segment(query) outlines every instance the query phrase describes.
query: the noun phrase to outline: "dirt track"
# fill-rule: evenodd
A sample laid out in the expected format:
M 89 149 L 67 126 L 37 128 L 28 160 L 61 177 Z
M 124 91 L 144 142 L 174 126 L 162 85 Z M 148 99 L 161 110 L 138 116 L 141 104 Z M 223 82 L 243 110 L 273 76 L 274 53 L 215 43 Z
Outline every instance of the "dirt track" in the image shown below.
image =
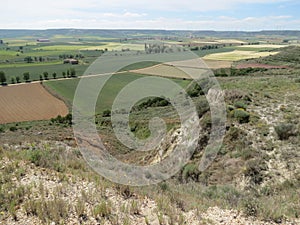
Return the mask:
M 50 119 L 59 115 L 64 116 L 68 114 L 68 109 L 66 105 L 60 100 L 56 98 L 46 91 L 40 83 L 34 83 L 30 84 L 13 86 L 0 87 L 0 124 L 15 122 L 29 121 L 38 120 L 45 120 Z

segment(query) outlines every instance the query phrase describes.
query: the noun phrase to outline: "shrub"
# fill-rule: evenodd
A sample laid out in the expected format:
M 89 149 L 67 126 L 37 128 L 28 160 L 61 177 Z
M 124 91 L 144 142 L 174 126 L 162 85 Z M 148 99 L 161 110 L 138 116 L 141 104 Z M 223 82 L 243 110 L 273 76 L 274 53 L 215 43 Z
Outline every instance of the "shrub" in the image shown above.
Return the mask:
M 300 78 L 298 78 L 296 79 L 295 80 L 296 83 L 300 83 Z
M 243 101 L 236 101 L 234 104 L 234 105 L 236 108 L 240 108 L 246 110 L 247 108 L 247 104 Z
M 104 110 L 102 114 L 102 117 L 110 117 L 111 115 L 111 110 Z
M 244 199 L 242 203 L 242 208 L 246 216 L 257 216 L 258 212 L 260 208 L 260 206 L 258 200 L 254 198 L 249 198 L 249 197 L 245 199 Z
M 196 107 L 199 117 L 201 117 L 207 112 L 211 109 L 210 108 L 208 101 L 207 102 L 206 98 L 204 99 L 200 99 L 200 100 L 196 102 Z
M 295 126 L 292 124 L 286 123 L 282 123 L 280 124 L 276 126 L 275 125 L 275 130 L 277 134 L 279 139 L 281 140 L 285 140 L 290 139 L 288 138 L 294 135 L 295 135 Z
M 195 164 L 189 163 L 191 164 L 187 164 L 184 168 L 182 172 L 182 179 L 186 181 L 189 179 L 196 181 L 198 181 L 198 177 L 200 173 L 198 169 L 196 164 Z
M 56 118 L 52 118 L 51 121 L 53 123 L 57 123 L 61 124 L 72 125 L 72 114 L 68 114 L 64 117 L 63 117 L 60 115 L 59 114 Z
M 17 130 L 17 127 L 15 126 L 13 126 L 8 129 L 13 132 Z
M 250 114 L 243 109 L 239 109 L 241 108 L 237 109 L 233 111 L 234 113 L 233 115 L 235 116 L 233 117 L 237 119 L 239 123 L 248 123 L 250 119 Z
M 153 98 L 149 98 L 147 101 L 143 101 L 143 102 L 139 104 L 134 107 L 134 110 L 139 110 L 146 109 L 150 107 L 162 107 L 170 105 L 170 102 L 167 100 L 161 97 L 157 97 Z
M 230 112 L 234 110 L 235 108 L 235 107 L 231 105 L 227 105 L 227 110 Z
M 251 160 L 249 160 L 246 165 L 246 168 L 244 172 L 245 176 L 248 176 L 253 184 L 260 184 L 263 182 L 264 176 L 263 172 L 266 170 L 267 166 L 263 160 L 255 159 Z

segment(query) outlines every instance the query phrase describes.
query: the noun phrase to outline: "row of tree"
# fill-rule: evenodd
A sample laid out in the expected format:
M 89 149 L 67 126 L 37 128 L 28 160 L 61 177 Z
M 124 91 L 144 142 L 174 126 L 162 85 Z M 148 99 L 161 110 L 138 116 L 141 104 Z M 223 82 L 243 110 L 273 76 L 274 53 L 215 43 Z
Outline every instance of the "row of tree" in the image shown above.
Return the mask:
M 2 71 L 0 71 L 0 81 L 1 85 L 7 85 L 7 79 L 5 73 Z M 25 72 L 24 74 L 23 72 L 23 80 L 26 82 L 30 82 L 30 74 L 29 72 Z M 18 76 L 14 77 L 16 78 L 12 77 L 11 79 L 11 83 L 13 84 L 17 83 L 21 83 L 21 78 Z
M 70 68 L 67 72 L 62 72 L 62 76 L 65 78 L 72 78 L 76 77 L 76 72 L 74 68 Z M 8 85 L 7 84 L 7 79 L 5 73 L 6 72 L 0 71 L 0 82 L 2 86 Z M 44 73 L 40 75 L 40 81 L 47 80 L 49 80 L 50 79 L 49 74 L 48 72 L 42 72 Z M 20 83 L 21 83 L 21 80 L 20 76 L 16 76 L 11 78 L 11 84 Z M 24 74 L 23 72 L 23 81 L 26 82 L 30 82 L 30 74 L 29 72 L 25 72 Z M 55 79 L 57 78 L 57 73 L 53 72 L 55 73 L 52 73 L 52 78 Z

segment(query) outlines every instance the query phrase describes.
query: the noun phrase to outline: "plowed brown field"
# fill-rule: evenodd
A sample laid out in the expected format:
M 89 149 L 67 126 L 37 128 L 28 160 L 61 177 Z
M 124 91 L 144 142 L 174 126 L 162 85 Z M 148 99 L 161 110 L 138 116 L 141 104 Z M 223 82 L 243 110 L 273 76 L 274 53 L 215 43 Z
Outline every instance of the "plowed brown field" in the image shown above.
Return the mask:
M 56 98 L 46 91 L 42 85 L 38 83 L 34 83 L 30 84 L 26 84 L 11 86 L 4 87 L 0 87 L 0 124 L 15 122 L 29 121 L 38 120 L 45 120 L 50 119 L 59 115 L 64 116 L 68 114 L 68 109 L 64 102 Z

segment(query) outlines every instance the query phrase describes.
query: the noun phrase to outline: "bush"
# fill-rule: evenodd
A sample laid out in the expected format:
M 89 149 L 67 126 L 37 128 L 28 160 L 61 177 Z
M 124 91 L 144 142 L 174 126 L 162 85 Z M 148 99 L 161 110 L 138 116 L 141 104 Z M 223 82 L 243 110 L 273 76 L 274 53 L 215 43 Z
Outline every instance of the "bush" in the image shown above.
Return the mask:
M 161 107 L 168 106 L 170 104 L 169 101 L 161 97 L 154 97 L 156 98 L 151 98 L 146 101 L 145 101 L 134 107 L 134 110 L 138 110 L 147 109 L 149 107 Z
M 246 110 L 247 108 L 247 104 L 243 101 L 238 101 L 234 103 L 234 105 L 236 108 L 240 108 Z
M 246 168 L 244 172 L 245 176 L 248 176 L 253 184 L 261 184 L 263 181 L 264 177 L 263 170 L 264 172 L 267 168 L 267 166 L 263 160 L 255 159 L 248 161 L 246 165 Z
M 110 117 L 111 115 L 111 110 L 104 110 L 102 114 L 102 117 Z
M 246 216 L 257 216 L 260 209 L 260 205 L 257 199 L 253 198 L 249 198 L 249 197 L 245 199 L 244 199 L 242 203 L 242 208 Z
M 248 123 L 250 119 L 250 114 L 243 109 L 239 109 L 241 108 L 234 110 L 233 112 L 234 118 L 236 118 L 237 119 L 239 123 Z
M 56 118 L 52 118 L 51 121 L 53 123 L 64 124 L 68 125 L 72 125 L 72 114 L 68 114 L 64 117 L 63 117 L 60 115 L 59 114 Z
M 13 126 L 8 129 L 13 132 L 17 130 L 17 127 Z
M 200 173 L 198 169 L 196 164 L 195 164 L 189 163 L 191 164 L 187 164 L 184 168 L 182 172 L 182 179 L 186 181 L 189 179 L 196 181 L 198 181 L 198 177 Z
M 282 140 L 288 140 L 291 136 L 295 135 L 295 131 L 296 129 L 294 125 L 292 124 L 286 123 L 282 123 L 280 124 L 276 126 L 275 125 L 275 130 L 277 134 L 279 139 Z
M 198 114 L 199 117 L 201 117 L 207 112 L 210 110 L 210 106 L 207 100 L 206 101 L 206 97 L 205 99 L 200 99 L 200 100 L 196 102 L 196 107 Z

